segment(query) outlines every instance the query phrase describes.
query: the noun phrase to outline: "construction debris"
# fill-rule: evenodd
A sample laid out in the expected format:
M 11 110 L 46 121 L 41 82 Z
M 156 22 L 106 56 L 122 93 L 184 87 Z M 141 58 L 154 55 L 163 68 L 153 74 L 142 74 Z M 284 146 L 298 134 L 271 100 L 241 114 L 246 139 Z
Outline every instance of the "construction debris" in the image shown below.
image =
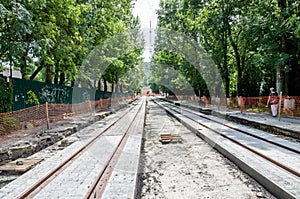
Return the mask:
M 160 142 L 164 143 L 175 142 L 181 142 L 183 140 L 181 136 L 172 134 L 160 134 Z
M 9 162 L 5 164 L 0 166 L 0 171 L 4 172 L 13 173 L 23 173 L 30 169 L 37 164 L 43 160 L 42 158 L 19 158 L 19 159 L 12 161 Z

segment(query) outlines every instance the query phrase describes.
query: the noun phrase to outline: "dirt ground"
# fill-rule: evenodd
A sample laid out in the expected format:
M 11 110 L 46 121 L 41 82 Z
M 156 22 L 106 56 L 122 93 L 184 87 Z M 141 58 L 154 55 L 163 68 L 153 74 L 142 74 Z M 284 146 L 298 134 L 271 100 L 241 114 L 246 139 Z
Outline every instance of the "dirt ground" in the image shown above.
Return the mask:
M 194 134 L 184 127 L 176 120 L 167 116 L 165 112 L 160 109 L 153 102 L 149 101 L 148 106 L 149 109 L 146 121 L 146 126 L 144 142 L 144 147 L 141 158 L 143 164 L 143 168 L 140 175 L 140 182 L 141 186 L 137 198 L 149 199 L 166 198 L 170 199 L 219 198 L 240 198 L 244 199 L 261 198 L 275 198 L 254 180 L 240 170 L 232 163 L 221 155 L 210 146 Z M 178 134 L 183 138 L 183 142 L 178 142 L 162 144 L 159 140 L 159 134 L 166 133 Z

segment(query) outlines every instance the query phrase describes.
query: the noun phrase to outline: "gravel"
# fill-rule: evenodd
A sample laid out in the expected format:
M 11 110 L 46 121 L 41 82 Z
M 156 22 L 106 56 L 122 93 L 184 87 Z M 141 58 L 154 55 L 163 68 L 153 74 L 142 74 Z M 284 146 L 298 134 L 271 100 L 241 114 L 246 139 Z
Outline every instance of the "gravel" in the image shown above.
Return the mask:
M 147 199 L 150 198 L 190 199 L 197 198 L 236 198 L 275 198 L 260 185 L 237 167 L 231 162 L 216 151 L 193 133 L 180 124 L 177 120 L 166 115 L 167 114 L 151 101 L 148 102 L 148 109 L 143 146 L 144 146 L 141 157 L 141 170 L 137 198 Z M 159 134 L 168 133 L 179 135 L 183 138 L 182 142 L 172 142 L 164 144 L 159 141 Z

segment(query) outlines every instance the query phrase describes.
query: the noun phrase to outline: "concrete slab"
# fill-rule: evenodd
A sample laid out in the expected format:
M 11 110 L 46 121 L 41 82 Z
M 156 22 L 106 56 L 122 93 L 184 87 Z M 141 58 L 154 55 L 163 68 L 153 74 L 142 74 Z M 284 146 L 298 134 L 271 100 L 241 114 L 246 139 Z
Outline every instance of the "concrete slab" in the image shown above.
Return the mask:
M 48 184 L 50 185 L 46 187 L 34 198 L 83 198 L 98 172 L 101 170 L 118 142 L 120 141 L 121 137 L 120 135 L 127 129 L 118 125 L 114 125 L 114 128 L 108 132 L 109 135 L 101 137 L 98 141 L 78 158 L 78 160 L 74 161 L 71 166 L 67 168 L 53 181 Z M 63 150 L 58 152 L 53 156 L 35 167 L 1 189 L 0 190 L 0 198 L 8 199 L 15 198 L 43 177 L 67 158 L 73 154 L 77 150 L 83 146 L 104 129 L 110 125 L 113 121 L 117 120 L 118 117 L 107 116 L 106 121 L 95 122 L 94 125 L 90 126 L 71 136 L 74 137 L 75 142 Z M 128 124 L 128 120 L 125 118 L 122 124 Z M 124 113 L 125 109 L 119 112 Z
M 248 111 L 242 113 L 237 110 L 229 109 L 226 107 L 208 106 L 206 107 L 193 104 L 185 103 L 181 102 L 177 102 L 178 105 L 182 107 L 186 107 L 208 115 L 213 115 L 231 121 L 245 125 L 248 125 L 261 130 L 268 131 L 272 133 L 280 134 L 293 137 L 299 139 L 300 139 L 300 120 L 299 118 L 283 116 L 279 118 L 277 117 L 273 117 L 269 114 L 253 112 Z M 171 102 L 173 101 L 163 98 L 159 98 L 162 100 Z
M 255 179 L 262 184 L 272 193 L 276 196 L 280 198 L 300 198 L 300 178 L 294 175 L 287 172 L 266 160 L 260 157 L 236 144 L 209 130 L 202 127 L 197 123 L 194 122 L 189 119 L 183 117 L 179 114 L 169 109 L 167 111 L 179 120 L 187 127 L 197 134 L 203 139 L 220 152 L 232 161 L 237 165 L 243 170 Z M 292 165 L 293 160 L 289 160 Z M 299 155 L 296 155 L 298 159 L 299 159 Z M 297 165 L 294 166 L 297 168 Z
M 135 198 L 136 186 L 137 179 L 141 147 L 142 135 L 138 136 L 134 135 L 129 137 L 124 149 L 114 170 L 106 188 L 103 194 L 102 198 L 116 199 L 121 198 L 131 198 L 131 199 Z
M 83 198 L 94 181 L 99 172 L 105 165 L 111 154 L 112 154 L 115 147 L 120 140 L 122 136 L 103 136 L 90 148 L 68 167 L 58 176 L 46 187 L 35 197 L 36 199 L 53 198 L 77 198 L 79 199 Z
M 27 171 L 37 164 L 43 160 L 43 158 L 18 158 L 17 160 L 11 161 L 5 164 L 0 166 L 0 171 L 4 172 L 15 173 L 23 173 Z
M 144 102 L 139 113 L 136 118 L 137 120 L 130 128 L 128 132 L 129 136 L 122 153 L 120 156 L 118 161 L 115 167 L 109 180 L 105 190 L 102 196 L 102 198 L 116 199 L 121 198 L 131 198 L 131 199 L 135 198 L 137 186 L 137 182 L 139 167 L 140 155 L 142 144 L 143 131 L 144 127 L 145 117 L 145 109 L 146 103 Z

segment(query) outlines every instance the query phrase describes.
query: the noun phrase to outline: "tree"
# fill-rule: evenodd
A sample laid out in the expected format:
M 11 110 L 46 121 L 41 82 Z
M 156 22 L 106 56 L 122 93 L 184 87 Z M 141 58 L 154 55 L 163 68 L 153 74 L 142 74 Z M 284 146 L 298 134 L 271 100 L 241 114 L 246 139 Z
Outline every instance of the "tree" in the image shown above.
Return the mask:
M 233 0 L 208 0 L 199 2 L 194 0 L 166 0 L 160 2 L 161 9 L 159 19 L 159 26 L 181 32 L 188 37 L 193 39 L 208 52 L 220 71 L 225 87 L 226 96 L 229 97 L 230 93 L 247 96 L 256 96 L 268 92 L 268 87 L 273 86 L 276 82 L 276 74 L 282 73 L 285 78 L 279 80 L 284 84 L 284 89 L 286 93 L 291 93 L 291 89 L 295 95 L 299 90 L 296 83 L 299 79 L 299 32 L 297 26 L 299 23 L 299 3 L 294 1 L 284 0 L 235 1 Z M 277 77 L 277 85 L 279 81 Z
M 31 80 L 35 79 L 38 73 L 42 71 L 42 69 L 46 69 L 45 77 L 45 81 L 49 83 L 53 82 L 63 84 L 67 80 L 74 80 L 76 75 L 76 67 L 77 61 L 76 52 L 82 43 L 82 38 L 79 34 L 78 27 L 81 22 L 80 18 L 81 16 L 81 11 L 85 9 L 84 5 L 76 4 L 76 0 L 70 0 L 64 1 L 60 0 L 50 1 L 38 0 L 40 1 L 30 5 L 35 21 L 35 29 L 34 33 L 35 40 L 33 45 L 36 46 L 35 56 L 39 59 L 38 66 L 30 77 Z
M 90 52 L 101 43 L 117 34 L 120 34 L 130 29 L 138 28 L 138 21 L 131 15 L 131 0 L 106 1 L 92 0 L 55 0 L 51 1 L 41 0 L 32 1 L 28 0 L 23 1 L 17 0 L 12 1 L 2 1 L 0 5 L 1 8 L 0 13 L 1 32 L 0 37 L 0 55 L 2 63 L 8 63 L 16 69 L 20 69 L 23 77 L 32 80 L 42 80 L 49 83 L 62 84 L 69 84 L 73 85 L 77 77 L 78 71 L 82 63 Z M 129 63 L 127 59 L 125 70 Z M 136 60 L 138 56 L 131 56 Z M 117 63 L 116 67 L 120 66 Z M 139 54 L 140 52 L 134 51 Z
M 7 112 L 11 110 L 12 104 L 12 87 L 8 87 L 7 83 L 6 83 L 5 79 L 1 78 L 0 79 L 0 113 L 5 112 Z
M 1 22 L 0 31 L 0 56 L 2 63 L 5 62 L 10 66 L 8 67 L 17 69 L 20 68 L 22 73 L 23 77 L 26 76 L 27 68 L 27 55 L 29 52 L 30 45 L 29 44 L 30 40 L 30 36 L 33 26 L 32 16 L 27 9 L 23 5 L 17 1 L 3 1 L 0 4 L 0 24 Z

